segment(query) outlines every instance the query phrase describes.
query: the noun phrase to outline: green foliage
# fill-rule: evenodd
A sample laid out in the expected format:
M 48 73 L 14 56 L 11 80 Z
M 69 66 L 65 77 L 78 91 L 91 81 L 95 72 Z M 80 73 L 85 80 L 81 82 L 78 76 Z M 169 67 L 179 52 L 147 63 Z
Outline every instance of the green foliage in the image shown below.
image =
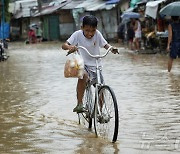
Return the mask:
M 4 14 L 5 18 L 5 22 L 9 22 L 10 20 L 10 13 L 8 12 L 10 0 L 4 0 Z M 1 8 L 0 7 L 0 16 L 1 18 L 2 14 L 3 9 Z M 2 0 L 0 0 L 1 4 L 2 4 Z M 3 7 L 3 6 L 0 6 L 2 7 Z
M 5 12 L 5 22 L 9 22 L 10 20 L 10 15 L 9 10 L 8 12 L 10 0 L 4 0 Z

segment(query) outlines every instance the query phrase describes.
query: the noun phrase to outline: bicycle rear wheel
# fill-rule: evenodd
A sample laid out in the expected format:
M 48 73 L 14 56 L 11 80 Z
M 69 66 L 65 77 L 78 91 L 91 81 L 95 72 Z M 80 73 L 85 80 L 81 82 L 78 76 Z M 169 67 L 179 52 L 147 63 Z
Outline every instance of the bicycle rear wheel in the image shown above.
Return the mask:
M 89 129 L 93 128 L 92 127 L 92 118 L 93 106 L 94 106 L 92 94 L 91 86 L 87 86 L 87 88 L 85 90 L 83 100 L 83 106 L 86 111 L 86 112 L 79 113 L 78 115 L 79 119 L 79 123 L 84 125 Z
M 113 91 L 109 86 L 105 85 L 101 87 L 100 88 L 98 91 L 98 95 L 96 98 L 94 109 L 94 122 L 95 132 L 97 137 L 100 136 L 103 138 L 107 139 L 112 142 L 116 142 L 118 134 L 119 121 L 118 108 L 117 101 L 115 95 Z

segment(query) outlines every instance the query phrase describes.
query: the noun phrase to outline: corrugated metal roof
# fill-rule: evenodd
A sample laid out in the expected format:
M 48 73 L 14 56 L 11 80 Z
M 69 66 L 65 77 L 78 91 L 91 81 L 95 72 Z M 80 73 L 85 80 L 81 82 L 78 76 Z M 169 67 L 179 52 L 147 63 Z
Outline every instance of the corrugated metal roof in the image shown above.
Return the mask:
M 87 11 L 91 11 L 104 10 L 109 10 L 115 7 L 117 5 L 115 4 L 107 4 L 109 5 L 105 4 L 108 3 L 101 0 L 99 0 L 94 2 L 93 3 L 93 0 L 91 4 L 86 6 L 85 8 Z
M 52 5 L 45 7 L 47 8 L 42 8 L 42 10 L 41 11 L 36 13 L 32 16 L 35 16 L 33 17 L 38 16 L 50 14 L 56 11 L 64 6 L 66 6 L 69 2 L 70 4 L 71 0 L 67 0 L 65 1 L 61 1 L 63 2 L 58 5 Z
M 83 0 L 75 0 L 77 1 L 72 1 L 66 5 L 61 8 L 64 9 L 70 9 L 70 10 L 75 8 L 77 6 L 83 3 L 85 1 Z
M 56 3 L 53 5 L 48 6 L 44 8 L 42 8 L 41 12 L 38 12 L 38 9 L 32 16 L 31 12 L 31 8 L 36 6 L 36 10 L 38 5 L 37 0 L 25 0 L 27 1 L 22 0 L 20 1 L 18 1 L 14 2 L 14 6 L 11 6 L 11 9 L 14 8 L 12 12 L 14 14 L 14 18 L 28 17 L 33 16 L 38 16 L 43 15 L 50 14 L 60 9 L 79 9 L 79 8 L 83 9 L 87 11 L 108 10 L 109 10 L 116 6 L 116 4 L 121 0 L 112 0 L 108 1 L 98 0 L 61 0 L 58 1 L 59 3 L 60 4 Z
M 17 19 L 24 17 L 30 17 L 31 16 L 30 13 L 30 9 L 28 8 L 24 9 L 22 10 L 24 11 L 17 11 L 15 15 L 14 13 L 14 18 Z
M 90 0 L 82 1 L 84 0 L 80 0 L 78 1 L 73 1 L 60 9 L 75 9 L 84 8 L 84 10 L 89 11 L 94 11 L 101 10 L 106 9 L 104 10 L 109 10 L 116 6 L 116 4 L 120 1 L 118 0 L 113 1 L 113 3 L 109 3 L 105 1 L 99 0 L 93 1 L 95 0 Z
M 33 16 L 38 16 L 43 15 L 50 14 L 60 8 L 60 6 L 49 6 L 49 7 L 42 9 L 40 12 L 36 11 Z
M 85 10 L 87 11 L 91 11 L 102 10 L 103 8 L 106 4 L 107 3 L 102 1 L 96 0 L 98 1 L 89 1 L 82 3 L 85 5 L 83 6 Z M 76 7 L 76 8 L 80 7 L 78 8 L 82 7 L 82 5 L 80 5 Z
M 31 12 L 30 11 L 32 7 L 37 7 L 38 5 L 37 0 L 25 0 L 27 1 L 20 0 L 22 1 L 17 1 L 13 3 L 11 3 L 10 8 L 10 13 L 11 11 L 14 15 L 14 18 L 18 19 L 19 18 L 23 17 L 27 17 L 31 16 Z

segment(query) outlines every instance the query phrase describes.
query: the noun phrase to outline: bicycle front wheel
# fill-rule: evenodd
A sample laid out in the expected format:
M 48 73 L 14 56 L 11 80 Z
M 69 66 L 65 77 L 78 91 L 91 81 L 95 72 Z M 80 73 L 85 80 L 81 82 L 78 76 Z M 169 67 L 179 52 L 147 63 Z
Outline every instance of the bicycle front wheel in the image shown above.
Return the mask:
M 103 138 L 107 139 L 112 142 L 116 142 L 118 134 L 119 121 L 118 108 L 117 101 L 115 95 L 113 91 L 109 86 L 105 85 L 101 87 L 100 88 L 98 91 L 98 95 L 96 98 L 96 100 L 94 108 L 94 124 L 96 136 L 99 136 Z

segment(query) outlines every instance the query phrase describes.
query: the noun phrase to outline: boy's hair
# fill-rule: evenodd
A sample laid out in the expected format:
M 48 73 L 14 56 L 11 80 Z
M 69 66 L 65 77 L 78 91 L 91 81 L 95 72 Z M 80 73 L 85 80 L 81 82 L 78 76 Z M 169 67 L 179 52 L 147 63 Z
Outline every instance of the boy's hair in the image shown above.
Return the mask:
M 87 15 L 83 17 L 83 18 L 82 26 L 85 27 L 83 26 L 88 25 L 92 27 L 97 27 L 98 21 L 96 17 L 92 15 Z

